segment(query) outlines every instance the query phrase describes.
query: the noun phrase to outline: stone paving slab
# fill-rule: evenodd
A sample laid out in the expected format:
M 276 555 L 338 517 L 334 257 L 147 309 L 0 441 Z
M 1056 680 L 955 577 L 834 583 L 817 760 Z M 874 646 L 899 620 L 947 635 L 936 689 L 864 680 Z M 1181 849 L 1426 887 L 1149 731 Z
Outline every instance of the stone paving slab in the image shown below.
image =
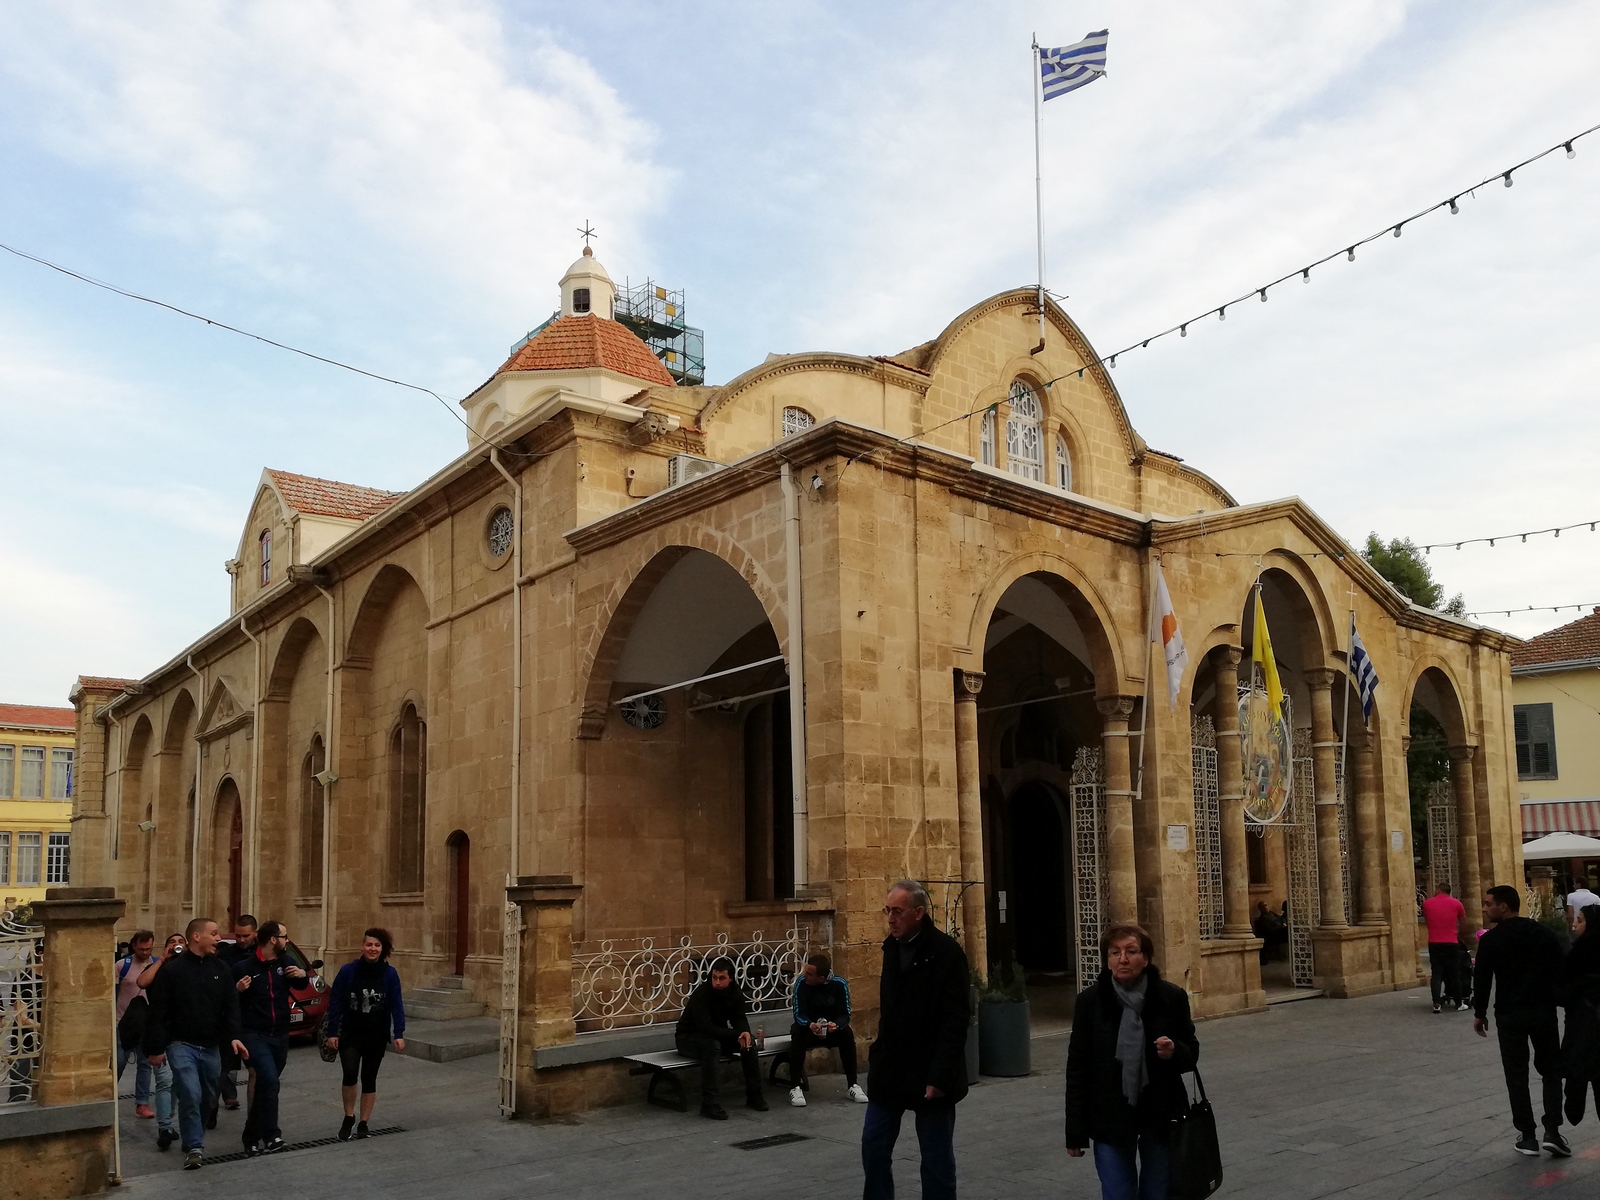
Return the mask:
M 1589 1200 L 1600 1193 L 1600 1127 L 1594 1114 L 1568 1135 L 1578 1153 L 1569 1161 L 1516 1156 L 1494 1041 L 1473 1036 L 1470 1013 L 1432 1014 L 1421 990 L 1346 1001 L 1316 1000 L 1200 1024 L 1201 1063 L 1223 1136 L 1226 1179 L 1220 1196 L 1272 1200 L 1394 1200 L 1434 1196 L 1479 1200 L 1541 1196 Z M 124 1196 L 179 1197 L 225 1193 L 229 1200 L 386 1197 L 492 1200 L 549 1193 L 566 1199 L 661 1196 L 794 1198 L 854 1196 L 860 1192 L 859 1137 L 864 1107 L 844 1101 L 841 1076 L 816 1077 L 807 1109 L 789 1109 L 782 1090 L 768 1089 L 772 1111 L 760 1115 L 736 1106 L 725 1124 L 640 1104 L 546 1122 L 505 1122 L 496 1114 L 495 1056 L 441 1064 L 392 1055 L 384 1061 L 374 1125 L 405 1125 L 407 1133 L 181 1172 L 177 1147 L 163 1156 L 154 1151 L 152 1121 L 134 1121 L 131 1101 L 123 1101 Z M 1032 1077 L 983 1081 L 958 1109 L 957 1148 L 963 1198 L 1098 1196 L 1091 1162 L 1066 1158 L 1062 1146 L 1062 1066 L 1065 1036 L 1036 1038 Z M 309 1048 L 291 1051 L 282 1105 L 285 1138 L 290 1142 L 330 1136 L 339 1124 L 338 1071 Z M 896 1155 L 899 1195 L 918 1196 L 914 1131 L 908 1118 Z M 207 1145 L 218 1155 L 238 1149 L 243 1114 L 224 1112 Z M 808 1141 L 746 1152 L 731 1143 L 791 1131 Z

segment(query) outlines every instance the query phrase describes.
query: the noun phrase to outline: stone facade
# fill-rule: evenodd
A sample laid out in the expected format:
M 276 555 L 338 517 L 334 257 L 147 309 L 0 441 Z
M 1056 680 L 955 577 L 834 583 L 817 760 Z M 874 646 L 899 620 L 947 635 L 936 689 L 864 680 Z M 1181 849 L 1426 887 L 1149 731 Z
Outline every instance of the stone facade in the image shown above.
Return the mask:
M 1417 950 L 1403 738 L 1413 697 L 1430 706 L 1467 756 L 1459 773 L 1461 849 L 1474 881 L 1520 877 L 1506 636 L 1409 605 L 1299 499 L 1239 506 L 1216 482 L 1144 444 L 1080 330 L 1053 305 L 1041 352 L 1033 291 L 1019 289 L 974 306 L 933 341 L 898 356 L 780 355 L 720 387 L 670 387 L 641 378 L 627 399 L 510 363 L 464 404 L 482 418 L 486 396 L 519 398 L 458 460 L 324 549 L 257 589 L 238 567 L 233 616 L 115 699 L 83 689 L 79 761 L 106 765 L 79 787 L 77 819 L 111 826 L 74 864 L 75 881 L 111 885 L 129 902 L 127 924 L 174 930 L 191 914 L 281 917 L 331 964 L 354 952 L 366 924 L 388 925 L 408 984 L 460 968 L 481 1000 L 506 999 L 505 1064 L 515 1063 L 518 1111 L 564 1111 L 639 1093 L 614 1062 L 563 1050 L 588 1038 L 571 1021 L 573 954 L 607 940 L 771 936 L 803 917 L 852 981 L 863 1037 L 872 1032 L 884 886 L 903 875 L 953 883 L 973 956 L 1070 981 L 1097 919 L 1139 918 L 1154 934 L 1159 962 L 1207 1016 L 1261 1007 L 1265 997 L 1251 913 L 1233 692 L 1259 593 L 1299 725 L 1309 728 L 1317 824 L 1315 982 L 1341 996 L 1415 983 Z M 1197 714 L 1217 724 L 1225 927 L 1201 933 L 1190 729 Z M 1158 678 L 1147 710 L 1149 579 L 1159 557 L 1190 652 L 1175 706 Z M 1345 631 L 1351 607 L 1382 682 L 1369 729 L 1354 717 L 1344 810 L 1333 777 L 1343 717 Z M 1103 777 L 1105 834 L 1096 864 L 1073 835 L 1074 771 L 1094 759 Z M 502 978 L 507 911 L 520 961 Z M 698 458 L 720 466 L 669 488 Z

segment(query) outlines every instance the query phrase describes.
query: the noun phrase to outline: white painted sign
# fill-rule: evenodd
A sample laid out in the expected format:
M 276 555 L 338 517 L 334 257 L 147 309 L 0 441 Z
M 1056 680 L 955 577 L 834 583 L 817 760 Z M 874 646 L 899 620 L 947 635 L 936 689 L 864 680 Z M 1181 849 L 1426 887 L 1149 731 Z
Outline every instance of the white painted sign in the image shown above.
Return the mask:
M 1390 840 L 1391 850 L 1396 852 L 1403 851 L 1404 847 L 1404 836 L 1402 831 L 1398 830 L 1392 830 L 1390 834 Z
M 1167 842 L 1169 850 L 1180 851 L 1186 851 L 1189 847 L 1189 827 L 1185 824 L 1167 825 Z

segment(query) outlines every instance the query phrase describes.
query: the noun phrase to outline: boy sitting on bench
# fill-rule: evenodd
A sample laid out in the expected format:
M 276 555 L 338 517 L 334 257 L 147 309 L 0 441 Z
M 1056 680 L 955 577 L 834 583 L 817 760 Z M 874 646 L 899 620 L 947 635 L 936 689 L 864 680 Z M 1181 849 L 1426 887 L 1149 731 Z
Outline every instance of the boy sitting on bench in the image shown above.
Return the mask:
M 844 979 L 831 977 L 831 958 L 818 952 L 808 958 L 801 978 L 797 980 L 794 993 L 794 1021 L 788 1058 L 791 1088 L 789 1102 L 794 1107 L 807 1106 L 804 1091 L 804 1063 L 806 1052 L 813 1047 L 837 1048 L 846 1078 L 848 1098 L 859 1103 L 868 1103 L 868 1097 L 857 1081 L 856 1044 L 850 1025 L 851 1009 L 848 985 Z
M 712 963 L 709 977 L 690 994 L 675 1030 L 676 1048 L 681 1055 L 698 1060 L 701 1066 L 701 1115 L 711 1119 L 726 1120 L 729 1116 L 720 1104 L 717 1075 L 719 1058 L 725 1054 L 738 1056 L 742 1064 L 748 1107 L 761 1112 L 769 1108 L 762 1091 L 758 1057 L 746 1017 L 746 1000 L 733 978 L 733 962 L 723 956 Z

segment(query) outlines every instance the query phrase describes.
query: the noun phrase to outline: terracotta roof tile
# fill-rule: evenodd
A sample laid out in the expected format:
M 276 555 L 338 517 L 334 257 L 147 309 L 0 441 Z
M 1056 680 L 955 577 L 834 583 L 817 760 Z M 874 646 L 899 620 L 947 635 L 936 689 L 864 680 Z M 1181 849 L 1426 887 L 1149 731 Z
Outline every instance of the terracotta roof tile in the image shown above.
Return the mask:
M 1511 652 L 1512 668 L 1559 662 L 1600 658 L 1600 607 L 1594 612 L 1568 624 L 1532 638 Z
M 664 365 L 634 333 L 618 322 L 591 315 L 558 317 L 513 354 L 496 372 L 546 370 L 564 370 L 603 367 L 633 378 L 664 386 L 674 386 L 675 381 Z
M 0 725 L 15 725 L 56 729 L 70 731 L 76 728 L 76 711 L 71 708 L 64 708 L 0 703 Z
M 404 496 L 406 492 L 393 492 L 272 469 L 267 470 L 283 499 L 294 512 L 364 520 L 379 514 Z

